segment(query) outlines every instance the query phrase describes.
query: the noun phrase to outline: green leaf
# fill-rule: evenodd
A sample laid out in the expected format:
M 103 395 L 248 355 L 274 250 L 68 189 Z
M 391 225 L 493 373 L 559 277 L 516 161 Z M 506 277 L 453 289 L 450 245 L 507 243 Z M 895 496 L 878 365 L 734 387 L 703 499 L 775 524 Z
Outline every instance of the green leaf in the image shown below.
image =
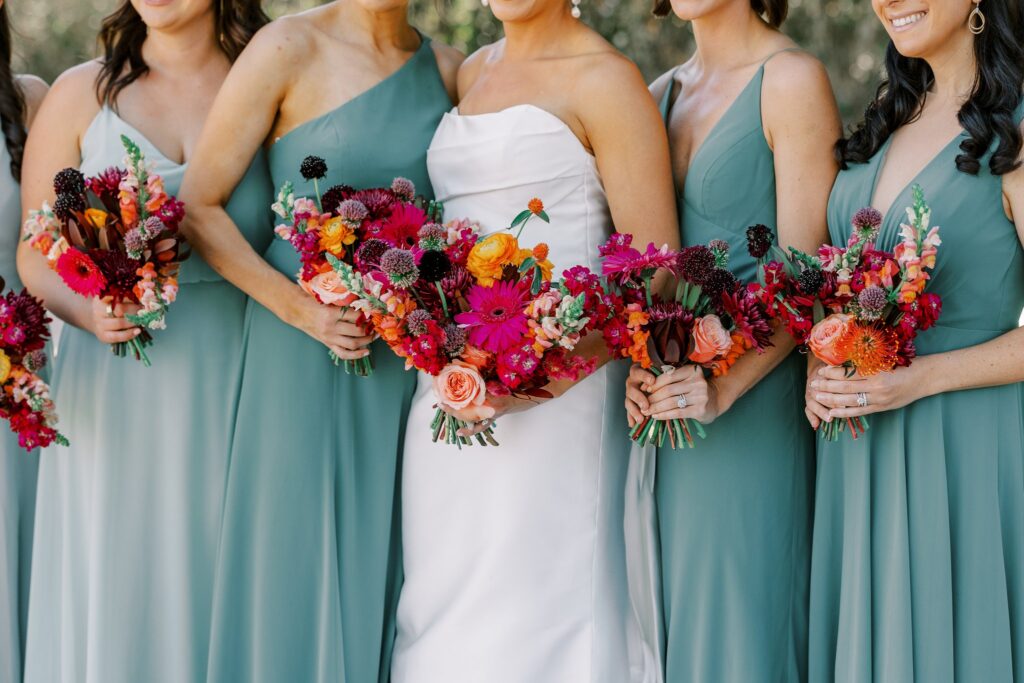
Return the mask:
M 534 270 L 532 287 L 531 288 L 531 293 L 535 296 L 539 293 L 543 285 L 543 275 L 541 270 L 538 266 Z
M 532 215 L 531 211 L 527 209 L 521 212 L 515 217 L 510 225 L 510 228 L 514 228 L 525 222 Z
M 547 223 L 550 223 L 550 219 L 547 213 L 543 210 L 536 214 L 541 220 L 542 220 Z
M 536 261 L 533 256 L 525 258 L 519 267 L 518 272 L 521 273 L 525 273 L 536 266 Z

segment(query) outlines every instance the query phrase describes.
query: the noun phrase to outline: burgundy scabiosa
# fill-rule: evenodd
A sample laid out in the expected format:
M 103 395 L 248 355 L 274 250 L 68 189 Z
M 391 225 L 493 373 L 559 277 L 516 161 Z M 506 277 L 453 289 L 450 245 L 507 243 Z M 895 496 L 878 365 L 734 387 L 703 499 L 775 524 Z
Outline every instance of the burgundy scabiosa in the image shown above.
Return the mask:
M 379 267 L 393 285 L 402 288 L 407 288 L 414 284 L 419 277 L 419 271 L 417 267 L 414 254 L 409 250 L 397 248 L 389 248 L 381 257 Z
M 772 246 L 774 242 L 774 234 L 771 229 L 761 223 L 750 227 L 746 231 L 748 250 L 751 256 L 756 259 L 761 259 L 765 257 Z
M 517 281 L 499 281 L 488 287 L 476 285 L 468 293 L 466 297 L 470 310 L 456 315 L 454 320 L 467 328 L 469 343 L 482 349 L 494 353 L 499 353 L 519 343 L 528 330 L 528 324 L 525 308 L 529 298 L 529 289 Z
M 825 277 L 823 271 L 816 268 L 808 268 L 801 272 L 796 280 L 801 293 L 808 295 L 816 295 L 825 283 Z
M 721 268 L 714 268 L 708 275 L 703 284 L 703 292 L 713 301 L 717 301 L 721 294 L 734 291 L 739 285 L 739 283 L 735 276 L 728 270 Z
M 368 239 L 360 245 L 355 254 L 355 260 L 357 267 L 360 271 L 367 272 L 379 266 L 381 257 L 392 247 L 385 242 L 378 239 Z
M 438 282 L 444 279 L 450 273 L 452 266 L 451 261 L 445 252 L 441 251 L 425 251 L 420 260 L 419 267 L 420 273 L 426 282 Z
M 322 196 L 321 201 L 324 211 L 333 212 L 337 211 L 342 202 L 348 199 L 354 191 L 352 187 L 345 185 L 334 185 L 326 190 Z
M 695 245 L 683 249 L 678 253 L 675 271 L 681 278 L 693 284 L 703 285 L 716 267 L 716 259 L 714 253 L 709 247 L 702 245 Z
M 326 176 L 328 169 L 326 162 L 323 158 L 311 155 L 304 158 L 300 165 L 300 173 L 305 180 L 319 180 Z

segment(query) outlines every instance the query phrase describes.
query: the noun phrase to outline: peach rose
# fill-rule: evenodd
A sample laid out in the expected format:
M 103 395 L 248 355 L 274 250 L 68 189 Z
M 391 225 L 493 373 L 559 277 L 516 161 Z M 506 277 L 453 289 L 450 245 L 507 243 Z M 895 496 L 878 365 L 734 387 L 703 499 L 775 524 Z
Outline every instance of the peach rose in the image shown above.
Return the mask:
M 474 366 L 461 361 L 454 361 L 445 367 L 434 379 L 434 390 L 440 406 L 460 412 L 460 417 L 472 420 L 480 420 L 494 415 L 494 409 L 485 405 L 486 395 L 486 382 Z
M 836 313 L 829 316 L 818 322 L 812 329 L 808 341 L 808 346 L 817 358 L 832 366 L 841 366 L 845 360 L 836 350 L 836 345 L 850 323 L 850 315 Z
M 729 332 L 725 330 L 718 316 L 710 314 L 696 320 L 693 331 L 694 348 L 688 358 L 696 363 L 706 363 L 726 354 L 732 346 L 732 340 Z
M 323 304 L 339 306 L 346 306 L 352 303 L 357 297 L 350 293 L 333 270 L 317 274 L 309 281 L 301 280 L 300 284 L 305 291 L 313 296 Z
M 466 268 L 483 286 L 488 286 L 501 276 L 504 266 L 515 262 L 519 253 L 519 247 L 516 238 L 506 233 L 497 233 L 476 243 L 468 255 Z

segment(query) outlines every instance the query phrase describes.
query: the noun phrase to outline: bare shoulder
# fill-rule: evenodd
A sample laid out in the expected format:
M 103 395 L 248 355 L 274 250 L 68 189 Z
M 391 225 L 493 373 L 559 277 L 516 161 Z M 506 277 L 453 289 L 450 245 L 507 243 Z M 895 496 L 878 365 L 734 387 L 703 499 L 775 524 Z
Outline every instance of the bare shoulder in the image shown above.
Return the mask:
M 58 117 L 68 128 L 84 132 L 101 108 L 97 90 L 97 80 L 101 72 L 102 65 L 99 60 L 93 60 L 72 67 L 61 74 L 49 89 L 39 110 L 49 112 Z
M 457 101 L 458 93 L 458 76 L 460 68 L 466 59 L 465 55 L 457 49 L 433 39 L 430 46 L 434 53 L 438 68 L 450 97 L 453 102 Z
M 575 75 L 579 94 L 587 100 L 604 104 L 629 102 L 638 97 L 651 99 L 651 93 L 638 67 L 629 59 L 609 45 L 607 49 L 588 53 L 579 57 Z
M 272 60 L 281 68 L 300 63 L 312 53 L 311 44 L 317 40 L 319 32 L 306 12 L 279 18 L 260 28 L 247 45 L 238 61 L 263 63 Z
M 504 38 L 496 42 L 480 47 L 462 61 L 458 69 L 457 78 L 459 100 L 470 90 L 480 74 L 484 66 L 498 53 L 504 48 Z
M 763 92 L 766 100 L 783 105 L 788 105 L 793 109 L 805 108 L 810 101 L 821 105 L 823 98 L 829 101 L 834 99 L 828 74 L 823 63 L 815 57 L 803 51 L 787 51 L 775 55 L 768 60 L 764 68 Z
M 34 75 L 26 74 L 16 76 L 16 84 L 20 88 L 24 98 L 26 108 L 25 115 L 25 126 L 29 128 L 49 88 L 48 84 L 42 79 Z

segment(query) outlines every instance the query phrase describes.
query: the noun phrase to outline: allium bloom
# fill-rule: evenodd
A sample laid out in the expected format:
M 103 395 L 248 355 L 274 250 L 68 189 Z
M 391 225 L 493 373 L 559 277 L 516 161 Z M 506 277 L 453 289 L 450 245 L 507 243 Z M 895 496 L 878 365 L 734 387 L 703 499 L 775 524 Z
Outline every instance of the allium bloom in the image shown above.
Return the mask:
M 858 302 L 861 308 L 862 314 L 865 319 L 872 320 L 878 319 L 888 303 L 886 291 L 880 287 L 876 286 L 871 286 L 862 290 L 858 296 Z
M 419 241 L 419 248 L 428 251 L 436 251 L 443 250 L 447 245 L 448 230 L 439 224 L 433 223 L 427 223 L 421 227 L 417 234 Z
M 415 283 L 419 276 L 419 271 L 416 265 L 414 253 L 405 249 L 391 248 L 381 256 L 379 268 L 388 278 L 391 283 L 397 287 L 406 288 Z
M 500 281 L 489 287 L 479 285 L 472 288 L 466 297 L 470 307 L 470 311 L 454 316 L 457 322 L 469 329 L 469 342 L 475 346 L 494 353 L 499 353 L 519 343 L 528 330 L 528 321 L 525 310 L 528 299 L 528 290 L 517 282 Z
M 406 325 L 410 335 L 417 336 L 427 333 L 428 329 L 428 323 L 434 321 L 431 315 L 426 309 L 415 309 L 409 313 L 406 319 Z
M 396 177 L 391 184 L 391 191 L 400 199 L 404 201 L 412 201 L 416 192 L 414 183 L 409 179 L 402 177 Z
M 852 322 L 846 329 L 836 344 L 836 350 L 863 376 L 870 376 L 883 372 L 891 371 L 896 365 L 899 343 L 895 333 L 891 328 L 868 323 Z
M 322 179 L 326 174 L 328 169 L 325 160 L 319 157 L 310 155 L 304 158 L 300 166 L 300 173 L 305 180 Z
M 764 258 L 774 243 L 774 233 L 766 226 L 762 224 L 758 224 L 747 228 L 746 234 L 749 254 L 756 259 Z
M 445 337 L 445 342 L 443 347 L 444 353 L 450 357 L 455 357 L 462 353 L 467 343 L 468 335 L 465 329 L 456 324 L 449 324 L 444 327 Z
M 357 200 L 349 199 L 340 202 L 337 206 L 337 215 L 345 222 L 353 227 L 358 227 L 367 217 L 369 213 L 367 207 Z M 325 205 L 325 211 L 330 209 Z
M 56 263 L 56 271 L 72 291 L 86 297 L 95 297 L 101 294 L 107 283 L 102 273 L 97 265 L 90 257 L 72 246 L 60 256 Z
M 852 221 L 852 225 L 861 240 L 866 241 L 873 241 L 876 239 L 883 220 L 882 214 L 877 210 L 871 207 L 866 207 L 858 210 L 854 215 Z

